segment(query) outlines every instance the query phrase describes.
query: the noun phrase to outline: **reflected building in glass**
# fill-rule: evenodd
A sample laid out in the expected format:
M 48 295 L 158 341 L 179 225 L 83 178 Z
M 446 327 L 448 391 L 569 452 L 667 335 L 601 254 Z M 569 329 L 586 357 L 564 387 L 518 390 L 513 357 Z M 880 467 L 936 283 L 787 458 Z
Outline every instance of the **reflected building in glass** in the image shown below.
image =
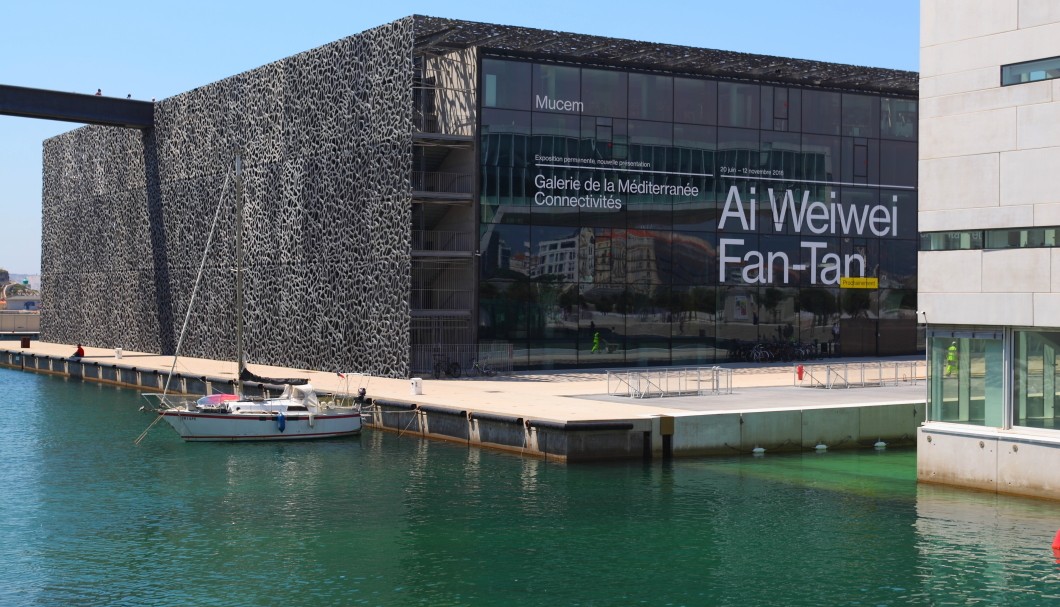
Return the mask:
M 819 86 L 793 72 L 769 79 L 760 73 L 715 75 L 661 63 L 631 68 L 538 53 L 532 56 L 481 48 L 477 147 L 479 248 L 477 341 L 511 345 L 518 367 L 537 368 L 711 364 L 739 359 L 749 346 L 761 342 L 810 344 L 824 355 L 870 355 L 916 352 L 917 158 L 916 74 L 890 73 L 893 80 L 876 81 L 866 72 L 856 86 Z M 848 288 L 848 278 L 869 278 L 870 288 Z

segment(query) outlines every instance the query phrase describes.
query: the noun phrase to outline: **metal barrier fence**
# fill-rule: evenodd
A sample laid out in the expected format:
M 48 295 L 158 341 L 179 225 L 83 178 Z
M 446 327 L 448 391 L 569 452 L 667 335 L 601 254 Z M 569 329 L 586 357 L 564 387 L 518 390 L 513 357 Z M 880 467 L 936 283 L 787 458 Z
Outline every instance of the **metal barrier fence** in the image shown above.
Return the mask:
M 0 332 L 40 332 L 40 316 L 39 312 L 18 311 L 0 311 Z
M 919 381 L 926 380 L 927 368 L 925 360 L 911 361 L 873 362 L 805 365 L 793 364 L 793 385 L 799 385 L 800 380 L 807 387 L 830 389 L 878 386 L 917 385 Z
M 715 367 L 703 367 L 638 369 L 607 371 L 608 395 L 625 396 L 636 398 L 646 398 L 670 396 L 716 394 L 732 394 L 732 369 Z

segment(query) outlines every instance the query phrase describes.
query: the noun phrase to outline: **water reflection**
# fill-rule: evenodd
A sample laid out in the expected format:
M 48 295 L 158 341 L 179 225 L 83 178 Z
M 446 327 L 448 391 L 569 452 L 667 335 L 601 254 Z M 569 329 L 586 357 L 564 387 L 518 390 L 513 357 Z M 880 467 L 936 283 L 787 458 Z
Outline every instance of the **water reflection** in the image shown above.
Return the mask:
M 945 595 L 965 604 L 977 602 L 1015 604 L 1040 604 L 1060 598 L 1060 571 L 1057 567 L 1051 545 L 1060 523 L 1060 504 L 928 485 L 918 485 L 917 492 L 916 547 L 920 564 L 918 572 L 925 593 L 932 596 Z
M 186 444 L 167 431 L 153 434 L 138 448 L 131 443 L 150 419 L 136 412 L 141 403 L 135 394 L 0 370 L 0 383 L 34 428 L 0 443 L 9 481 L 0 495 L 0 563 L 0 604 L 220 604 L 625 605 L 824 605 L 1053 604 L 1060 573 L 1049 546 L 1060 524 L 1060 504 L 916 485 L 913 451 L 839 452 L 584 465 L 567 465 L 370 430 L 358 439 L 298 444 Z

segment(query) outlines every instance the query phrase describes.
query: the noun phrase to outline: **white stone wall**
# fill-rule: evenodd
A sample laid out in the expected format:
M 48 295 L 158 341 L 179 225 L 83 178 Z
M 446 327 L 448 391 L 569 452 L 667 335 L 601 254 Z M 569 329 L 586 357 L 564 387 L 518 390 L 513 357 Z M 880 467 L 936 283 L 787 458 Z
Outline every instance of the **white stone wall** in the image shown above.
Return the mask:
M 1060 56 L 1060 2 L 1053 0 L 921 0 L 921 58 L 919 176 L 919 228 L 922 232 L 1060 225 L 1060 79 L 1000 87 L 1001 65 Z M 930 324 L 1060 326 L 1060 251 L 1047 249 L 921 252 L 919 256 L 919 304 Z

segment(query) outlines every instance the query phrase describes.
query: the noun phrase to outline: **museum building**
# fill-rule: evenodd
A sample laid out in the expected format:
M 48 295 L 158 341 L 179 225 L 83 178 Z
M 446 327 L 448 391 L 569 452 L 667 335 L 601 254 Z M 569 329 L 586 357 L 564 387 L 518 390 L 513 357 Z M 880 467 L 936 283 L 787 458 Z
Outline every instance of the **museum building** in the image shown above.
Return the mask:
M 89 125 L 45 142 L 42 340 L 163 352 L 232 360 L 234 244 L 224 236 L 203 256 L 212 217 L 220 208 L 222 231 L 234 224 L 234 195 L 243 199 L 246 344 L 251 362 L 404 377 L 429 371 L 440 359 L 467 367 L 476 358 L 506 369 L 695 365 L 741 360 L 755 344 L 790 345 L 821 355 L 890 355 L 916 352 L 918 76 L 914 73 L 425 17 L 412 16 L 155 103 L 155 126 L 143 133 Z M 184 337 L 181 332 L 200 264 L 205 274 Z M 231 167 L 236 152 L 246 168 L 235 188 Z

